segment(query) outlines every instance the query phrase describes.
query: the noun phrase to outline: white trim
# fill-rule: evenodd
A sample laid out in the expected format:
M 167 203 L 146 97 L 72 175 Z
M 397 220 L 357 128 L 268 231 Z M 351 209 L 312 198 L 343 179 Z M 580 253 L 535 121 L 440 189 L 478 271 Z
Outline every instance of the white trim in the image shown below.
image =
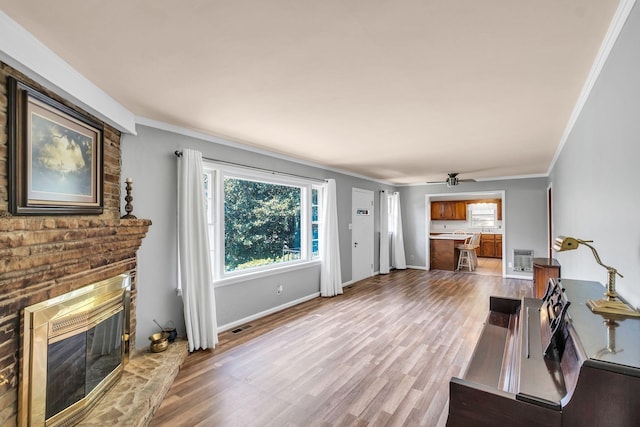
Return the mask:
M 320 292 L 317 292 L 312 294 L 269 309 L 244 318 L 218 327 L 217 331 L 220 333 L 234 328 L 245 324 L 252 321 L 283 310 L 305 302 L 316 298 L 320 296 Z
M 506 191 L 504 190 L 492 190 L 474 191 L 454 193 L 447 193 L 425 194 L 425 258 L 426 270 L 431 270 L 430 261 L 430 245 L 431 223 L 431 202 L 433 198 L 445 196 L 455 196 L 457 200 L 464 199 L 464 195 L 476 196 L 485 195 L 499 195 L 501 200 L 501 210 L 502 224 L 501 228 L 503 237 L 502 246 L 502 277 L 507 277 L 506 257 L 507 253 L 507 232 L 506 199 Z
M 291 264 L 275 267 L 271 266 L 268 269 L 243 273 L 218 279 L 213 282 L 215 288 L 217 288 L 239 283 L 279 274 L 289 273 L 290 272 L 313 267 L 321 264 L 320 260 L 315 259 L 315 260 L 296 262 Z
M 134 115 L 72 67 L 2 11 L 0 11 L 0 60 L 62 97 L 106 123 L 125 133 L 136 135 Z
M 136 116 L 135 120 L 137 124 L 160 130 L 171 132 L 176 134 L 211 142 L 230 147 L 270 157 L 324 170 L 333 172 L 390 186 L 395 187 L 398 186 L 393 183 L 344 170 L 331 167 L 317 163 L 273 152 L 263 149 L 255 147 L 246 143 L 234 141 L 213 135 L 166 123 L 150 119 L 144 117 Z M 324 179 L 324 176 L 316 179 Z
M 411 269 L 422 270 L 429 271 L 429 269 L 425 266 L 407 265 L 407 269 Z
M 349 281 L 342 283 L 343 288 L 352 286 L 355 282 L 353 280 L 349 280 Z
M 215 239 L 213 252 L 214 274 L 214 287 L 219 287 L 271 275 L 305 268 L 311 263 L 321 264 L 319 260 L 311 258 L 311 195 L 313 187 L 318 184 L 311 180 L 295 177 L 274 175 L 261 170 L 255 170 L 248 167 L 242 168 L 205 160 L 204 168 L 205 172 L 215 173 L 216 178 L 214 182 L 216 198 L 210 206 L 210 210 L 219 219 L 210 224 L 215 228 L 214 236 L 219 236 Z M 244 180 L 264 183 L 275 186 L 285 186 L 298 189 L 300 193 L 300 241 L 301 259 L 283 262 L 283 261 L 261 266 L 227 272 L 225 268 L 224 252 L 225 219 L 223 182 L 227 177 L 236 180 Z
M 580 95 L 576 103 L 547 172 L 547 177 L 551 173 L 578 118 L 594 86 L 623 27 L 636 1 L 637 0 L 621 0 L 609 26 L 589 74 L 585 82 Z

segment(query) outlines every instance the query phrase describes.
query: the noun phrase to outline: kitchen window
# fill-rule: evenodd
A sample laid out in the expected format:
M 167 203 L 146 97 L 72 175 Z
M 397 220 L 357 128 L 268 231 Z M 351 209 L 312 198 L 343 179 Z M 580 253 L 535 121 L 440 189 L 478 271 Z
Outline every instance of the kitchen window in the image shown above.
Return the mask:
M 487 228 L 496 227 L 497 223 L 497 203 L 473 203 L 469 205 L 470 227 L 475 228 Z

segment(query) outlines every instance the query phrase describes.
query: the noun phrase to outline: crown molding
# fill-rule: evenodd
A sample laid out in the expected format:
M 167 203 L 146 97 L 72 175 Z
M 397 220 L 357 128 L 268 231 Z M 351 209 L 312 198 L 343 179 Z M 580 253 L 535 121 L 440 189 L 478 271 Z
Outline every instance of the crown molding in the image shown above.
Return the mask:
M 249 144 L 230 140 L 221 137 L 198 131 L 143 117 L 137 116 L 135 119 L 137 124 L 144 126 L 206 141 L 250 152 L 299 164 L 324 170 L 329 171 L 394 187 L 398 187 L 398 185 L 388 181 L 382 180 L 348 171 L 327 166 L 322 164 L 296 158 L 256 147 Z M 328 178 L 325 175 L 318 178 Z
M 593 88 L 623 27 L 637 0 L 621 0 L 615 13 L 592 66 L 589 74 L 584 84 L 580 95 L 576 103 L 547 172 L 547 176 L 550 175 L 579 116 L 586 103 Z

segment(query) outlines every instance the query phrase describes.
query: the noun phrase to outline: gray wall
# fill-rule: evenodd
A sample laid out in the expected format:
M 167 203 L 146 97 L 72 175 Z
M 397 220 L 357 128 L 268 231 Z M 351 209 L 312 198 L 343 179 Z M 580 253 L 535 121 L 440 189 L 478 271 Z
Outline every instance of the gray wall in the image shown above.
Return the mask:
M 451 189 L 443 185 L 429 185 L 400 187 L 404 233 L 405 249 L 408 264 L 413 266 L 426 267 L 426 237 L 428 232 L 425 208 L 426 194 L 448 194 L 478 192 L 494 192 L 505 191 L 503 225 L 505 233 L 503 243 L 506 247 L 506 262 L 513 262 L 512 255 L 513 249 L 534 249 L 534 256 L 543 257 L 547 256 L 547 233 L 546 200 L 547 182 L 546 178 L 530 178 L 524 179 L 490 181 L 470 183 L 463 183 Z M 524 274 L 507 270 L 507 275 L 520 276 L 530 278 L 532 274 Z
M 139 252 L 137 324 L 137 348 L 148 345 L 146 338 L 156 330 L 153 318 L 162 324 L 171 319 L 177 324 L 179 333 L 184 334 L 182 302 L 175 292 L 177 272 L 176 257 L 176 187 L 177 161 L 173 151 L 187 148 L 199 150 L 207 157 L 317 178 L 336 178 L 342 276 L 343 282 L 348 283 L 351 279 L 351 236 L 348 226 L 351 221 L 351 192 L 353 187 L 375 191 L 375 226 L 374 269 L 378 271 L 379 203 L 379 190 L 394 188 L 375 181 L 355 177 L 255 153 L 240 149 L 145 126 L 137 125 L 138 136 L 124 135 L 122 142 L 122 178 L 131 177 L 133 181 L 134 213 L 138 218 L 152 219 L 152 224 Z M 308 268 L 215 288 L 218 326 L 228 325 L 254 315 L 286 305 L 319 292 L 319 265 Z M 284 290 L 282 294 L 276 295 L 275 288 L 282 283 Z
M 640 11 L 635 6 L 548 180 L 553 189 L 554 233 L 594 240 L 604 262 L 614 266 L 626 277 L 617 280 L 619 292 L 636 307 L 640 304 L 640 226 L 638 219 L 640 204 L 637 190 L 640 124 L 640 49 Z M 124 135 L 122 146 L 123 177 L 129 176 L 134 179 L 134 213 L 140 217 L 152 219 L 153 224 L 139 254 L 138 346 L 145 346 L 144 338 L 155 329 L 151 318 L 163 322 L 172 318 L 183 329 L 181 300 L 175 295 L 176 263 L 175 259 L 176 161 L 173 151 L 185 147 L 198 149 L 206 156 L 320 178 L 334 177 L 337 182 L 343 282 L 351 280 L 350 218 L 351 188 L 356 187 L 376 191 L 375 203 L 376 227 L 375 269 L 377 270 L 379 201 L 377 189 L 394 189 L 374 181 L 357 178 L 139 125 L 137 136 Z M 533 248 L 536 256 L 546 256 L 546 178 L 467 183 L 456 188 L 425 186 L 400 187 L 407 263 L 416 266 L 425 266 L 425 195 L 448 192 L 505 191 L 505 243 L 508 258 L 514 248 Z M 304 273 L 292 272 L 282 276 L 271 276 L 256 283 L 235 284 L 216 289 L 219 325 L 227 324 L 295 300 L 318 291 L 318 268 Z M 594 262 L 592 254 L 585 247 L 574 251 L 555 255 L 562 265 L 563 276 L 605 282 L 607 272 Z M 277 299 L 273 291 L 275 283 L 284 285 L 286 291 Z
M 555 233 L 593 241 L 604 263 L 616 267 L 625 278 L 617 278 L 617 291 L 635 307 L 640 306 L 640 198 L 638 193 L 640 150 L 640 6 L 636 3 L 550 175 L 553 197 Z M 596 264 L 591 251 L 584 246 L 574 251 L 560 253 L 556 255 L 562 266 L 562 277 L 607 282 L 606 270 Z

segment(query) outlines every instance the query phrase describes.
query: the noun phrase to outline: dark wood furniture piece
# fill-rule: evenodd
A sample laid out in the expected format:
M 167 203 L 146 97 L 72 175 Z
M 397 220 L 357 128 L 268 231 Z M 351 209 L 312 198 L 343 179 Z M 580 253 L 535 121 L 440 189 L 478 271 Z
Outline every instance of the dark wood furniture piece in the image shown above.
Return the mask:
M 559 278 L 561 275 L 561 267 L 557 260 L 553 258 L 533 258 L 533 284 L 534 296 L 537 298 L 542 298 L 546 290 L 550 278 Z
M 574 427 L 637 426 L 640 418 L 640 318 L 607 318 L 591 312 L 585 305 L 585 300 L 601 298 L 605 289 L 600 283 L 565 279 L 551 279 L 543 299 L 527 298 L 520 300 L 491 297 L 489 315 L 465 375 L 461 378 L 451 378 L 448 427 L 538 426 L 553 427 Z
M 455 246 L 465 243 L 466 236 L 464 236 L 460 239 L 430 239 L 430 269 L 454 271 L 456 270 L 460 251 Z

